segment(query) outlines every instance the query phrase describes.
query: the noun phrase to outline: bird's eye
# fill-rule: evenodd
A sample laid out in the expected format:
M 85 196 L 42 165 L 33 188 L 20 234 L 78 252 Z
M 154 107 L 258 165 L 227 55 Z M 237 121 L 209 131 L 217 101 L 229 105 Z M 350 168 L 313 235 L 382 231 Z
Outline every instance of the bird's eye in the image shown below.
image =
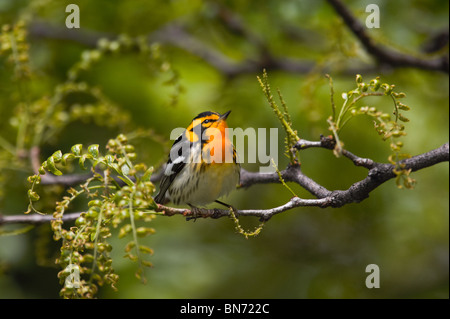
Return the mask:
M 211 119 L 207 119 L 203 121 L 203 124 L 206 124 L 215 121 Z

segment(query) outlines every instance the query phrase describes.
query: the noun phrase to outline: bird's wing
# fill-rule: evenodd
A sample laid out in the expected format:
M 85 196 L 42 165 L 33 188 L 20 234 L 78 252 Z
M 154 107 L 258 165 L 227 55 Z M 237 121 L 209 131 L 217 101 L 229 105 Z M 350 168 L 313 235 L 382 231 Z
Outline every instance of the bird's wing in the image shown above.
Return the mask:
M 185 166 L 189 160 L 192 143 L 186 138 L 185 133 L 183 133 L 177 138 L 172 146 L 162 180 L 161 180 L 159 193 L 156 195 L 155 200 L 158 203 L 162 204 L 165 200 L 165 195 L 168 189 L 176 177 Z

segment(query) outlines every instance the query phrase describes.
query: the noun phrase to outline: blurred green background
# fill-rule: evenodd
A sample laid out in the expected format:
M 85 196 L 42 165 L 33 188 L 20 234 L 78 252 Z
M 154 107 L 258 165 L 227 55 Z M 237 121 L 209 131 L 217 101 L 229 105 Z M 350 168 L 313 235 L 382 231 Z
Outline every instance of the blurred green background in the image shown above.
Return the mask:
M 50 1 L 0 0 L 0 23 L 13 25 L 22 18 L 27 20 L 30 64 L 34 75 L 29 82 L 27 96 L 32 101 L 52 95 L 56 85 L 66 80 L 69 69 L 79 62 L 82 52 L 92 48 L 99 37 L 144 36 L 161 41 L 162 65 L 133 52 L 107 55 L 81 73 L 79 79 L 101 90 L 111 103 L 130 115 L 131 124 L 125 127 L 101 125 L 95 121 L 74 120 L 41 146 L 42 161 L 56 150 L 68 151 L 72 145 L 98 143 L 103 150 L 108 139 L 137 128 L 154 129 L 154 135 L 166 139 L 164 146 L 148 137 L 137 140 L 135 144 L 139 160 L 151 165 L 160 165 L 165 158 L 171 130 L 176 127 L 185 127 L 194 116 L 205 110 L 232 111 L 228 121 L 231 127 L 281 127 L 266 101 L 256 78 L 267 67 L 272 88 L 280 88 L 291 113 L 293 124 L 303 139 L 318 140 L 320 134 L 329 135 L 326 119 L 331 113 L 327 72 L 333 77 L 336 102 L 341 103 L 340 93 L 354 88 L 355 73 L 360 73 L 366 81 L 379 75 L 382 81 L 395 84 L 397 90 L 407 93 L 405 103 L 411 107 L 403 151 L 416 155 L 438 147 L 449 140 L 449 74 L 439 72 L 377 66 L 326 1 L 299 0 L 269 1 L 140 0 L 136 1 Z M 399 190 L 392 179 L 373 191 L 365 201 L 337 209 L 299 208 L 274 216 L 257 237 L 246 239 L 235 231 L 233 222 L 228 219 L 200 219 L 188 223 L 180 216 L 156 218 L 152 223 L 157 233 L 144 240 L 156 252 L 150 259 L 154 267 L 146 270 L 147 285 L 141 284 L 134 275 L 137 265 L 122 257 L 126 241 L 112 238 L 114 267 L 120 276 L 118 293 L 107 287 L 100 291 L 100 298 L 449 298 L 449 180 L 448 163 L 442 163 L 412 174 L 418 182 L 414 190 Z M 57 298 L 60 287 L 56 275 L 59 270 L 51 262 L 58 252 L 58 243 L 53 242 L 48 224 L 20 235 L 0 237 L 0 298 Z M 365 6 L 371 3 L 379 4 L 382 28 L 367 30 L 377 42 L 406 54 L 423 55 L 424 44 L 438 32 L 448 29 L 449 1 L 372 1 L 345 1 L 358 20 L 366 20 Z M 330 151 L 309 148 L 301 153 L 302 169 L 310 177 L 330 190 L 344 189 L 366 176 L 366 170 L 352 165 L 346 158 L 335 158 Z M 0 214 L 19 214 L 27 210 L 26 177 L 32 173 L 28 158 L 12 159 L 0 152 Z M 13 118 L 22 116 L 16 107 L 23 97 L 14 78 L 14 67 L 5 56 L 0 56 L 0 136 L 14 145 L 16 133 Z M 368 118 L 352 119 L 341 135 L 347 149 L 360 156 L 387 163 L 389 144 L 380 140 Z M 255 185 L 234 192 L 225 200 L 240 209 L 269 208 L 284 204 L 292 195 L 280 185 Z M 71 2 L 80 6 L 80 30 L 65 29 L 66 7 Z M 378 264 L 381 274 L 381 289 L 368 289 L 365 285 L 367 264 Z M 279 60 L 307 67 L 291 71 L 263 63 L 267 53 Z M 248 72 L 226 73 L 210 62 L 217 59 L 227 61 L 227 66 L 252 65 Z M 392 109 L 391 100 L 380 98 L 366 101 L 388 113 Z M 284 168 L 288 161 L 283 155 L 283 133 L 280 129 L 279 168 Z M 171 39 L 162 31 L 174 26 L 183 32 Z M 243 225 L 251 229 L 259 223 L 255 218 L 243 218 Z M 45 189 L 50 198 L 62 191 L 55 186 Z M 297 185 L 290 185 L 299 196 L 311 197 Z M 247 170 L 256 170 L 258 165 L 243 164 Z M 212 52 L 217 56 L 205 56 L 201 53 Z M 81 103 L 81 97 L 75 97 L 73 103 Z

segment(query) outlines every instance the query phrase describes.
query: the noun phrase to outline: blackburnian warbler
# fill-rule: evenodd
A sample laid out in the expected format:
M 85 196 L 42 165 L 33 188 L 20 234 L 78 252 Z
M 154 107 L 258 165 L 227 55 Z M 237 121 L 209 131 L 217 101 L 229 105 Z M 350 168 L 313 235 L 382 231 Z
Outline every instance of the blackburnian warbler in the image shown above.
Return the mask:
M 240 180 L 240 165 L 237 160 L 235 148 L 229 138 L 226 120 L 231 111 L 221 114 L 209 111 L 201 113 L 194 118 L 186 130 L 177 138 L 173 144 L 160 186 L 160 190 L 154 200 L 158 203 L 163 204 L 169 200 L 176 204 L 187 204 L 193 208 L 216 201 L 221 204 L 228 206 L 217 199 L 235 189 Z

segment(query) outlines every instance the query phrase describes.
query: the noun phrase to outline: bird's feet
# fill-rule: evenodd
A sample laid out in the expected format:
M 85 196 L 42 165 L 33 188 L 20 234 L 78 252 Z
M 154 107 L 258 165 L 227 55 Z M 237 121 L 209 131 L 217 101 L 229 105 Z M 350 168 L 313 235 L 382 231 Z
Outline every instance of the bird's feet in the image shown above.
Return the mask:
M 197 218 L 201 216 L 201 208 L 199 208 L 190 204 L 188 204 L 191 210 L 192 214 L 191 216 L 186 217 L 186 221 L 193 220 L 194 220 L 194 223 L 197 219 Z

